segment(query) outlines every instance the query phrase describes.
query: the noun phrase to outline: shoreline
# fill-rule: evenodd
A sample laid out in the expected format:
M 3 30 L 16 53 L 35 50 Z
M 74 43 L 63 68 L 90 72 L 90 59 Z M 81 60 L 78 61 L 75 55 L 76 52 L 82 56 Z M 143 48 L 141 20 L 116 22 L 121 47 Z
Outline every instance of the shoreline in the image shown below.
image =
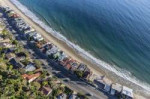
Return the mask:
M 24 13 L 19 10 L 21 9 L 19 9 L 12 3 L 10 2 L 12 1 L 6 0 L 7 4 L 9 1 L 9 5 L 12 5 L 8 7 L 12 8 L 18 15 L 19 13 L 20 17 L 24 19 L 26 23 L 27 23 L 33 27 L 37 32 L 43 36 L 45 40 L 50 42 L 57 46 L 59 48 L 67 54 L 67 55 L 76 60 L 79 62 L 84 63 L 89 65 L 87 65 L 93 72 L 94 70 L 95 74 L 100 75 L 107 75 L 103 72 L 105 71 L 100 70 L 99 72 L 99 67 L 94 67 L 96 66 L 92 67 L 92 66 L 96 64 L 90 62 L 86 59 L 79 55 L 74 49 L 70 47 L 64 42 L 60 40 L 55 37 L 50 33 L 48 32 L 38 24 L 34 22 L 33 21 L 32 19 L 25 15 L 24 14 Z M 13 8 L 12 6 L 13 4 Z
M 41 26 L 34 22 L 33 21 L 32 19 L 25 15 L 23 14 L 25 13 L 21 12 L 21 10 L 16 7 L 11 1 L 7 0 L 4 0 L 6 1 L 2 1 L 4 2 L 17 13 L 25 20 L 25 22 L 32 26 L 34 29 L 44 37 L 46 41 L 49 41 L 58 46 L 58 48 L 62 49 L 65 53 L 74 59 L 78 61 L 89 65 L 87 66 L 93 71 L 94 71 L 95 74 L 100 75 L 106 75 L 111 81 L 116 82 L 118 81 L 121 85 L 123 83 L 117 80 L 120 80 L 119 78 L 114 80 L 113 77 L 112 78 L 108 76 L 112 75 L 109 73 L 113 73 L 110 71 L 110 72 L 103 70 L 99 69 L 101 68 L 97 66 L 93 63 L 92 63 L 86 59 L 84 58 L 72 48 L 70 47 L 64 42 L 58 39 L 51 34 L 49 33 L 45 30 Z M 127 80 L 126 79 L 122 80 L 123 78 L 121 79 L 124 83 L 124 81 L 127 83 L 131 82 Z M 117 74 L 113 74 L 112 77 L 113 76 Z M 122 85 L 126 85 L 128 84 L 124 84 Z M 117 78 L 116 76 L 115 78 Z

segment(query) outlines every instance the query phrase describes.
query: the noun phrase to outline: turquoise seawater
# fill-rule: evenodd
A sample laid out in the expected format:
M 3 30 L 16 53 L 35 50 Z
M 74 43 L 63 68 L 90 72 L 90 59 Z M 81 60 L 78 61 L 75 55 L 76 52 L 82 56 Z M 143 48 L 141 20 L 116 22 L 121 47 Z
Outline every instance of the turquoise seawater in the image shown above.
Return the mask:
M 129 71 L 135 77 L 144 82 L 150 83 L 150 0 L 18 0 L 24 5 L 44 22 L 54 30 L 59 32 L 69 40 L 75 44 L 78 45 L 89 53 L 95 57 L 115 66 L 119 67 L 121 69 Z

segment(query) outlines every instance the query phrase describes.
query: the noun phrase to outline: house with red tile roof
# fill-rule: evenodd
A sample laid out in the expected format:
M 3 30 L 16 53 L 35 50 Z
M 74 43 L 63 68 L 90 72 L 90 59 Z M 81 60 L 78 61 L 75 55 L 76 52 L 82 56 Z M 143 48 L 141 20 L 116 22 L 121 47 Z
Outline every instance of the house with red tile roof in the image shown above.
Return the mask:
M 71 70 L 73 63 L 76 62 L 75 60 L 71 59 L 70 60 L 66 62 L 65 68 L 69 70 Z
M 68 63 L 67 62 L 71 61 L 70 60 L 70 58 L 66 58 L 64 59 L 59 63 L 64 66 Z
M 69 63 L 65 65 L 65 67 L 68 71 L 69 70 L 71 69 L 71 65 Z
M 33 81 L 41 75 L 41 73 L 36 73 L 34 74 L 29 75 L 27 74 L 23 74 L 22 77 L 27 80 L 28 80 L 29 83 Z

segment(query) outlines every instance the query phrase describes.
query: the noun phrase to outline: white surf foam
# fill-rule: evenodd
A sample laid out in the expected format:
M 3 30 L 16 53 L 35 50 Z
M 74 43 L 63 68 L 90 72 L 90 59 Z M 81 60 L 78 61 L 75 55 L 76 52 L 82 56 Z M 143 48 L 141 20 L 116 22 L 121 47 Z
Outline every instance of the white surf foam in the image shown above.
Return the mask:
M 94 63 L 98 66 L 106 69 L 109 71 L 110 71 L 123 78 L 124 78 L 129 81 L 137 85 L 142 87 L 143 88 L 148 91 L 150 91 L 150 85 L 144 82 L 139 81 L 137 78 L 132 76 L 131 73 L 125 70 L 121 69 L 116 66 L 112 66 L 105 62 L 96 58 L 86 51 L 77 45 L 74 44 L 68 40 L 66 39 L 68 38 L 66 38 L 58 32 L 54 30 L 48 26 L 43 22 L 33 13 L 26 7 L 23 5 L 17 0 L 12 0 L 10 1 L 18 7 L 18 9 L 19 9 L 27 16 L 33 21 L 38 24 L 44 29 L 48 32 L 52 34 L 54 36 L 60 40 L 64 41 L 66 44 L 72 48 L 82 56 L 86 58 L 88 60 Z

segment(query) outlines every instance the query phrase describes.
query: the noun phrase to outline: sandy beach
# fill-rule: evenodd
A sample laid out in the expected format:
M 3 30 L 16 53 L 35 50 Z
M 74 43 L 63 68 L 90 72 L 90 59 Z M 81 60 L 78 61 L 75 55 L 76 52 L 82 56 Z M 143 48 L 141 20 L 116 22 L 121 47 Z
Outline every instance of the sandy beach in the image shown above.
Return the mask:
M 94 74 L 102 76 L 100 75 L 106 75 L 110 80 L 114 82 L 118 82 L 124 85 L 128 86 L 130 86 L 125 83 L 122 83 L 127 80 L 124 80 L 123 82 L 122 78 L 120 82 L 118 79 L 113 79 L 118 77 L 114 74 L 115 76 L 116 77 L 112 76 L 114 77 L 110 77 L 108 76 L 112 74 L 108 74 L 108 72 L 105 72 L 102 70 L 97 66 L 93 63 L 92 63 L 84 58 L 85 57 L 80 56 L 76 51 L 71 48 L 65 43 L 64 42 L 59 40 L 55 37 L 49 33 L 47 32 L 37 24 L 32 21 L 31 19 L 26 16 L 18 9 L 8 0 L 0 0 L 0 4 L 3 6 L 7 6 L 6 5 L 8 6 L 21 16 L 25 21 L 27 23 L 33 27 L 33 28 L 45 38 L 45 40 L 51 42 L 56 45 L 69 56 L 74 59 L 78 61 L 79 62 L 86 64 L 93 72 Z M 134 96 L 138 99 L 144 99 L 143 97 L 138 98 L 140 97 L 137 95 Z M 133 88 L 132 84 L 131 85 Z M 146 99 L 148 98 L 144 98 Z

